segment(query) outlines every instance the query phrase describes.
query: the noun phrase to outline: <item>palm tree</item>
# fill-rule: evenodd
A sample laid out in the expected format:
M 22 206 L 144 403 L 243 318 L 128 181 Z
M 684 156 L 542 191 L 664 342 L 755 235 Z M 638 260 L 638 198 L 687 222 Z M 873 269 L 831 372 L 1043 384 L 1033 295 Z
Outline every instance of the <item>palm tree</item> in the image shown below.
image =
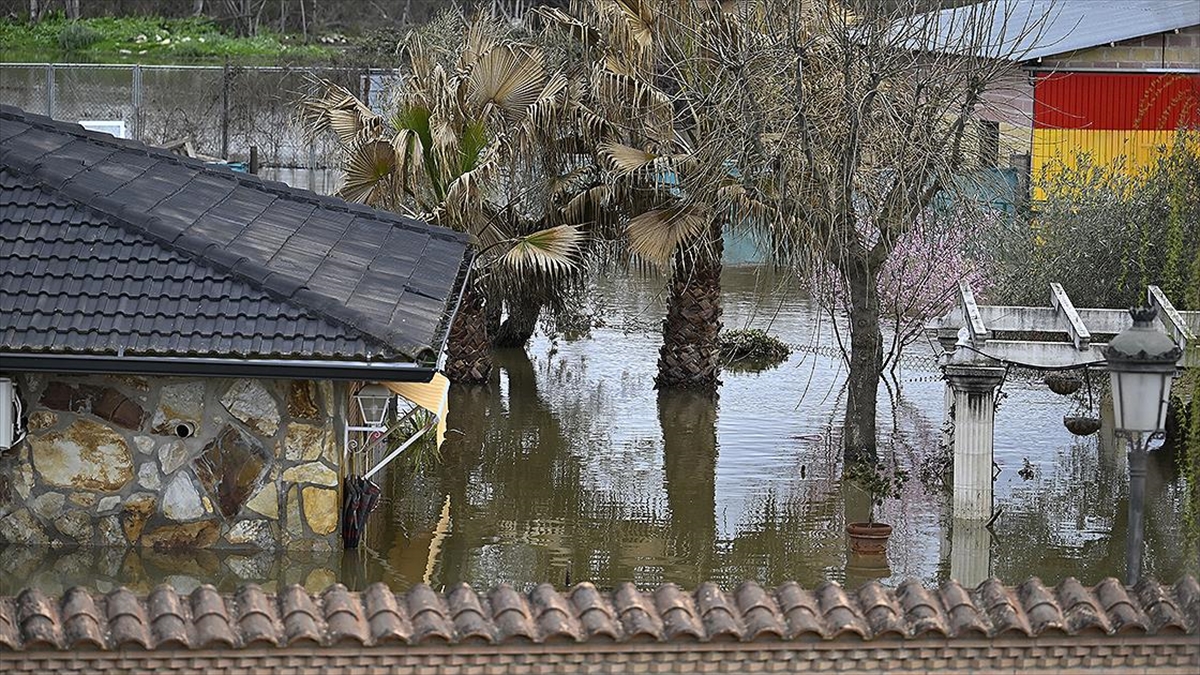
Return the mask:
M 609 199 L 631 211 L 623 232 L 633 255 L 668 267 L 671 273 L 656 386 L 714 392 L 719 383 L 718 338 L 721 327 L 720 280 L 723 230 L 751 214 L 761 216 L 764 208 L 739 178 L 732 149 L 718 142 L 728 136 L 715 132 L 731 120 L 716 117 L 713 96 L 729 90 L 724 75 L 714 65 L 723 51 L 742 39 L 737 21 L 714 4 L 658 3 L 648 0 L 594 0 L 571 4 L 570 13 L 546 7 L 538 12 L 553 27 L 566 29 L 580 47 L 583 62 L 593 65 L 580 74 L 586 96 L 584 107 L 608 122 L 606 138 L 596 151 L 606 171 L 605 176 Z
M 487 305 L 543 294 L 576 271 L 587 223 L 594 215 L 601 192 L 593 190 L 596 174 L 566 144 L 579 119 L 569 81 L 545 49 L 486 13 L 470 21 L 455 13 L 446 13 L 423 29 L 410 33 L 400 47 L 403 71 L 387 115 L 377 114 L 344 87 L 318 80 L 319 93 L 301 104 L 311 134 L 333 132 L 339 142 L 345 176 L 340 196 L 468 233 L 475 245 L 476 263 L 449 336 L 447 375 L 455 382 L 485 383 L 491 368 Z

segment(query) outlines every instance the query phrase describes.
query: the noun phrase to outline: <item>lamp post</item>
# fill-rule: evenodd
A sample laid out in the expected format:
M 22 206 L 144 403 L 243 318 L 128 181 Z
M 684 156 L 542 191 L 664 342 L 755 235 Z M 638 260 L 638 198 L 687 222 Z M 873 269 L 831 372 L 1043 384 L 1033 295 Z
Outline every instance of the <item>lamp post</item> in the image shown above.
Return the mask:
M 1134 325 L 1120 333 L 1105 347 L 1104 354 L 1110 375 L 1117 433 L 1126 438 L 1129 444 L 1129 471 L 1130 475 L 1129 520 L 1126 556 L 1126 579 L 1128 584 L 1134 584 L 1140 576 L 1143 547 L 1143 519 L 1147 455 L 1151 438 L 1164 430 L 1171 385 L 1177 362 L 1183 352 L 1172 339 L 1151 325 L 1157 314 L 1155 308 L 1135 308 L 1130 310 Z

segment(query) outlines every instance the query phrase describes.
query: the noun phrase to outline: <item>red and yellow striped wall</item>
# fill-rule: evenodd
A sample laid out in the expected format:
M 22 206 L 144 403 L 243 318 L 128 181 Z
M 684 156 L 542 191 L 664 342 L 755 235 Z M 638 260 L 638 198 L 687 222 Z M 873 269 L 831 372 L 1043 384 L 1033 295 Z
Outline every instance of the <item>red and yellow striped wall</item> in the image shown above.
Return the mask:
M 1057 166 L 1074 166 L 1080 153 L 1089 153 L 1094 163 L 1133 173 L 1152 165 L 1164 149 L 1170 146 L 1179 130 L 1200 128 L 1200 74 L 1176 73 L 1111 73 L 1066 72 L 1036 74 L 1034 86 L 1034 119 L 1032 145 L 1032 174 L 1035 185 L 1044 174 L 1052 174 Z M 1035 198 L 1042 199 L 1042 191 L 1035 188 Z

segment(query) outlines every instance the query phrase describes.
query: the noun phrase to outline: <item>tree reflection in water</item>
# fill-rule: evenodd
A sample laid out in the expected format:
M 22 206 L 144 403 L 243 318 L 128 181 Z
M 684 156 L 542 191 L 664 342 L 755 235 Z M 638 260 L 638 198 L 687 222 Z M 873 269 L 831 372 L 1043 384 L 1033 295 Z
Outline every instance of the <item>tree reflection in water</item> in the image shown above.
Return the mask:
M 437 588 L 464 581 L 481 588 L 508 581 L 520 589 L 541 582 L 593 581 L 603 588 L 628 579 L 648 587 L 667 580 L 689 586 L 708 578 L 730 587 L 747 578 L 770 586 L 792 578 L 810 586 L 827 578 L 854 584 L 876 576 L 893 585 L 910 576 L 938 584 L 951 574 L 949 487 L 930 490 L 910 480 L 901 499 L 884 504 L 883 517 L 895 527 L 886 567 L 870 567 L 848 558 L 843 526 L 865 513 L 862 495 L 842 486 L 836 438 L 840 363 L 835 354 L 798 350 L 787 363 L 764 373 L 725 373 L 720 403 L 652 390 L 658 345 L 655 332 L 636 322 L 656 314 L 654 280 L 614 277 L 596 290 L 606 325 L 577 340 L 536 336 L 531 350 L 499 353 L 494 378 L 488 386 L 451 388 L 449 428 L 441 463 L 416 472 L 390 469 L 383 475 L 385 499 L 371 520 L 364 546 L 357 553 L 204 553 L 173 556 L 140 551 L 0 549 L 0 594 L 35 585 L 55 594 L 78 582 L 105 590 L 124 583 L 144 593 L 165 580 L 186 589 L 204 581 L 227 591 L 245 580 L 273 589 L 294 582 L 316 589 L 336 579 L 355 589 L 382 580 L 399 590 L 427 579 Z M 1060 424 L 1068 406 L 1040 384 L 1012 380 L 996 419 L 997 507 L 1004 510 L 978 550 L 989 573 L 1014 582 L 1036 574 L 1049 584 L 1071 575 L 1086 583 L 1123 572 L 1127 485 L 1124 449 L 1091 436 L 1077 441 Z M 939 444 L 943 388 L 935 369 L 904 363 L 880 419 L 898 464 L 911 470 Z M 817 331 L 822 322 L 802 300 L 775 298 L 769 271 L 731 268 L 723 276 L 727 323 L 739 327 L 767 327 L 793 345 L 826 345 Z M 1196 548 L 1186 548 L 1179 516 L 1184 495 L 1169 452 L 1151 456 L 1146 510 L 1147 571 L 1164 580 L 1198 571 Z M 1030 482 L 1014 477 L 1026 457 L 1038 471 Z M 761 308 L 777 306 L 780 312 L 764 317 Z

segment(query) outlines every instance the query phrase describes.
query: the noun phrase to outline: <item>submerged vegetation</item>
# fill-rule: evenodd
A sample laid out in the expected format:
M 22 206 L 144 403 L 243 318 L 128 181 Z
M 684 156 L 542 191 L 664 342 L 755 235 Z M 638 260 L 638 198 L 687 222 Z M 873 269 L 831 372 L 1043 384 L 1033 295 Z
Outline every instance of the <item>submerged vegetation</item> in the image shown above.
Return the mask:
M 172 19 L 148 16 L 99 17 L 72 21 L 61 14 L 53 14 L 32 25 L 10 17 L 0 17 L 0 60 L 9 62 L 155 63 L 215 64 L 229 61 L 242 65 L 309 64 L 334 61 L 339 51 L 324 44 L 305 44 L 299 36 L 280 35 L 262 29 L 255 36 L 236 37 L 210 19 L 199 17 Z
M 727 367 L 738 370 L 760 371 L 775 367 L 783 362 L 790 356 L 792 349 L 788 344 L 760 329 L 747 329 L 743 330 L 728 330 L 721 333 L 719 343 L 721 361 Z

